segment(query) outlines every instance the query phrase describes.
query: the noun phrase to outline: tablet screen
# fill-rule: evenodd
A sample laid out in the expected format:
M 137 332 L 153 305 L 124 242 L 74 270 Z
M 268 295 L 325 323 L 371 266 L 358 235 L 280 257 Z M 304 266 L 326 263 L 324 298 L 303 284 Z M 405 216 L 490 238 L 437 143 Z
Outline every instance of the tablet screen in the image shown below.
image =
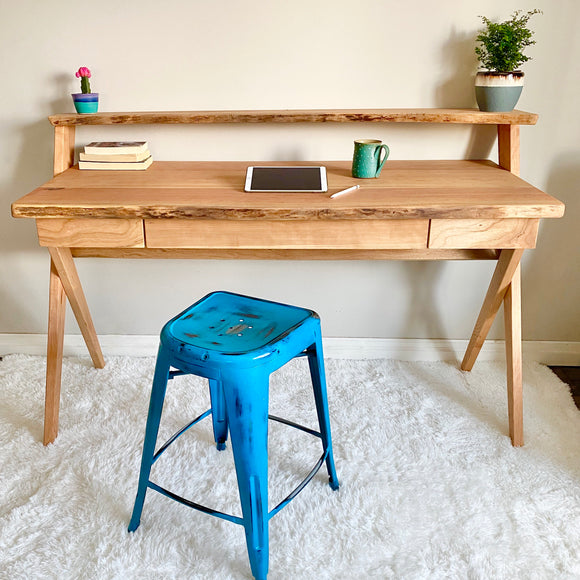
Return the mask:
M 249 167 L 247 173 L 245 191 L 285 192 L 327 192 L 326 171 L 324 167 L 288 167 L 262 166 L 260 167 Z

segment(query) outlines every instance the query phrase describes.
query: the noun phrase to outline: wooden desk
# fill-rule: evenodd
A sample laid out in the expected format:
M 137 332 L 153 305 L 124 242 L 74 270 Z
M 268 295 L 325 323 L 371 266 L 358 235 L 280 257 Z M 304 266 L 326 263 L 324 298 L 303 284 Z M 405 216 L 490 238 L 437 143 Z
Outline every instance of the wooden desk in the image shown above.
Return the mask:
M 102 369 L 105 363 L 72 257 L 169 258 L 399 260 L 495 259 L 497 265 L 462 364 L 462 370 L 471 370 L 502 301 L 505 313 L 509 426 L 512 445 L 523 445 L 521 350 L 520 260 L 524 249 L 535 247 L 540 218 L 562 217 L 565 205 L 517 177 L 519 165 L 519 124 L 534 124 L 537 116 L 527 113 L 482 113 L 470 110 L 353 110 L 345 111 L 229 111 L 166 113 L 107 113 L 95 115 L 58 115 L 50 118 L 55 128 L 55 178 L 12 204 L 13 216 L 36 219 L 40 245 L 48 247 L 51 257 L 44 444 L 52 442 L 57 437 L 66 294 L 78 322 L 95 366 Z M 248 122 L 307 122 L 420 122 L 497 124 L 499 142 L 499 166 L 490 161 L 388 161 L 379 179 L 356 180 L 350 176 L 350 161 L 319 161 L 327 167 L 329 188 L 328 194 L 243 193 L 245 169 L 254 162 L 156 162 L 145 172 L 79 171 L 74 164 L 74 127 L 79 124 L 154 123 L 184 124 Z M 362 189 L 330 201 L 330 194 L 358 182 Z

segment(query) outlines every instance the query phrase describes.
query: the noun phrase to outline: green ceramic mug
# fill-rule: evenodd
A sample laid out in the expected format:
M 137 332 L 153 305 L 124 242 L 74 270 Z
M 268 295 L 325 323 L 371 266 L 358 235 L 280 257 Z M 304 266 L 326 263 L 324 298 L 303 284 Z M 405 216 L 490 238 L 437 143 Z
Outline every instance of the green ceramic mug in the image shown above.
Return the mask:
M 389 155 L 389 147 L 380 140 L 372 139 L 360 139 L 354 141 L 354 151 L 352 169 L 352 176 L 358 178 L 374 178 L 379 176 L 385 162 Z M 384 149 L 385 153 L 381 161 L 381 153 Z

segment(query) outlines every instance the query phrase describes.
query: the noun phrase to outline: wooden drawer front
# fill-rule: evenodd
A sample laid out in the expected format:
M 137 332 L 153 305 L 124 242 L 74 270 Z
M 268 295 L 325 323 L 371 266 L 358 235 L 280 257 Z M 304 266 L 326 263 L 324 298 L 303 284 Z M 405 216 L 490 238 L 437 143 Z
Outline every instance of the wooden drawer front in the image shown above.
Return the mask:
M 314 221 L 248 220 L 192 220 L 170 219 L 147 219 L 145 223 L 146 243 L 148 248 L 226 248 L 249 249 L 409 249 L 426 248 L 428 231 L 428 220 L 326 220 Z
M 429 239 L 429 248 L 468 249 L 531 248 L 535 248 L 539 219 L 506 219 L 488 220 L 466 219 L 433 219 L 431 223 Z
M 107 248 L 144 248 L 143 222 L 139 219 L 64 219 L 56 218 L 54 219 L 37 219 L 37 228 L 40 245 L 52 247 L 84 247 Z

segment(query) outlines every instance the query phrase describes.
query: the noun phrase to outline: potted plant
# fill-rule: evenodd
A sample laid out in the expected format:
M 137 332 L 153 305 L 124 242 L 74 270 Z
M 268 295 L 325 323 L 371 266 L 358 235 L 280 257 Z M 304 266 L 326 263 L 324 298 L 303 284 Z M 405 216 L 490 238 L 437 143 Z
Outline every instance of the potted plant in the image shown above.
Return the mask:
M 72 96 L 76 111 L 79 113 L 97 113 L 98 107 L 99 93 L 91 93 L 90 83 L 91 71 L 86 67 L 80 67 L 75 74 L 76 77 L 81 79 L 81 93 L 74 93 Z
M 524 73 L 518 67 L 531 59 L 523 53 L 526 47 L 536 43 L 532 39 L 533 33 L 528 27 L 528 21 L 532 16 L 542 12 L 537 9 L 524 13 L 520 10 L 515 11 L 506 22 L 493 22 L 484 16 L 480 16 L 486 27 L 475 39 L 481 44 L 475 47 L 475 52 L 481 64 L 487 71 L 479 71 L 476 76 L 475 84 L 476 98 L 481 111 L 511 111 L 515 106 L 523 89 L 524 81 Z

